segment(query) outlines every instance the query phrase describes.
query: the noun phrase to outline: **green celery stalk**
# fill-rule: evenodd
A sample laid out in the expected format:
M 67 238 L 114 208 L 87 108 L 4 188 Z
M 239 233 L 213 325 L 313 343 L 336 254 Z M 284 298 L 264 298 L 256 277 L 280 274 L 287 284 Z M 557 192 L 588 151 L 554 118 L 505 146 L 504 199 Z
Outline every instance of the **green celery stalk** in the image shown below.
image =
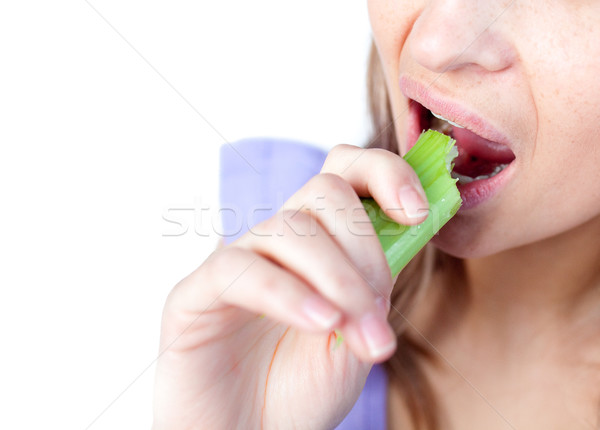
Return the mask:
M 450 173 L 453 166 L 452 161 L 459 153 L 454 145 L 455 141 L 446 135 L 433 130 L 429 130 L 422 133 L 417 142 L 404 158 L 416 172 L 425 191 L 429 204 L 429 213 L 427 219 L 421 224 L 414 226 L 406 226 L 398 224 L 387 216 L 373 199 L 363 197 L 362 202 L 370 218 L 385 253 L 392 276 L 396 276 L 406 265 L 425 245 L 457 212 L 462 202 L 456 184 L 457 180 L 452 178 Z

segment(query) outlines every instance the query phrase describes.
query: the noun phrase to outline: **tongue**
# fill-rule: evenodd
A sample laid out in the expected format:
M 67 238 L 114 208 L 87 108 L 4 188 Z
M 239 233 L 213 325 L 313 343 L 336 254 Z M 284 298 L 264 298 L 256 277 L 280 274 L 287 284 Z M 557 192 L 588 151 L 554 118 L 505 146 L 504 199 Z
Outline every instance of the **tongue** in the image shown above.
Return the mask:
M 499 164 L 506 164 L 511 162 L 515 157 L 513 152 L 505 145 L 487 140 L 464 128 L 454 127 L 452 133 L 453 138 L 457 141 L 457 146 L 467 152 L 471 155 L 480 158 Z
M 457 173 L 474 178 L 478 176 L 491 174 L 498 165 L 511 163 L 515 157 L 513 152 L 506 146 L 483 138 L 466 129 L 462 128 L 454 127 L 452 133 L 452 137 L 457 141 L 456 145 L 458 149 L 459 155 L 454 161 L 455 165 L 454 169 Z

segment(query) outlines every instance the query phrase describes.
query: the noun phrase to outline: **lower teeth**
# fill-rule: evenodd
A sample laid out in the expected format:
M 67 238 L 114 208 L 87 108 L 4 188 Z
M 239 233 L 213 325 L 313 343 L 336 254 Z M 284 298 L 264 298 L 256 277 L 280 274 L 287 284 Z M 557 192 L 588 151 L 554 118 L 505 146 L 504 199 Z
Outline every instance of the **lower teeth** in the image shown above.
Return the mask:
M 472 177 L 460 174 L 454 171 L 451 172 L 451 176 L 455 179 L 458 179 L 458 184 L 464 185 L 475 181 L 484 179 L 488 179 L 496 175 L 506 168 L 509 164 L 499 164 L 494 170 L 494 171 L 487 175 L 481 175 L 474 178 Z
M 458 184 L 464 185 L 478 180 L 488 179 L 496 175 L 506 168 L 509 164 L 498 164 L 492 172 L 486 175 L 481 175 L 473 178 L 469 176 L 460 174 L 456 172 L 452 171 L 451 175 L 453 178 L 458 180 Z M 432 113 L 432 117 L 430 121 L 430 128 L 446 135 L 452 137 L 453 126 L 449 123 L 443 119 L 439 118 Z

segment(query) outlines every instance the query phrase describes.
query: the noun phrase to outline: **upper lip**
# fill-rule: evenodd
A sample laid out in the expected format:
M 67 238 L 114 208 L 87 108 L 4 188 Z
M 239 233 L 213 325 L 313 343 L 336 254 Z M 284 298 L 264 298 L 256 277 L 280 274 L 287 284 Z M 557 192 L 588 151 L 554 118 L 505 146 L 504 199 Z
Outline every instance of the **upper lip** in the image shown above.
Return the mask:
M 457 123 L 476 134 L 492 142 L 511 147 L 509 139 L 500 131 L 480 116 L 472 111 L 456 103 L 435 94 L 431 89 L 407 77 L 400 77 L 400 88 L 404 96 L 417 102 L 431 111 L 447 119 Z

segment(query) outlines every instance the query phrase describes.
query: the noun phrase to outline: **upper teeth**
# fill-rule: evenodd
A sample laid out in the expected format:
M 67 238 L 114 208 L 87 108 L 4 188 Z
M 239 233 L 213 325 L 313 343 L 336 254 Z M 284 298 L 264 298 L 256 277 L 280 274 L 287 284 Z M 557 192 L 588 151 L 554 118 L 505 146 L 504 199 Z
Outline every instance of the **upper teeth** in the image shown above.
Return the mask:
M 440 119 L 445 121 L 458 128 L 464 128 L 464 127 L 452 121 L 447 119 L 442 116 L 431 111 L 432 115 Z

